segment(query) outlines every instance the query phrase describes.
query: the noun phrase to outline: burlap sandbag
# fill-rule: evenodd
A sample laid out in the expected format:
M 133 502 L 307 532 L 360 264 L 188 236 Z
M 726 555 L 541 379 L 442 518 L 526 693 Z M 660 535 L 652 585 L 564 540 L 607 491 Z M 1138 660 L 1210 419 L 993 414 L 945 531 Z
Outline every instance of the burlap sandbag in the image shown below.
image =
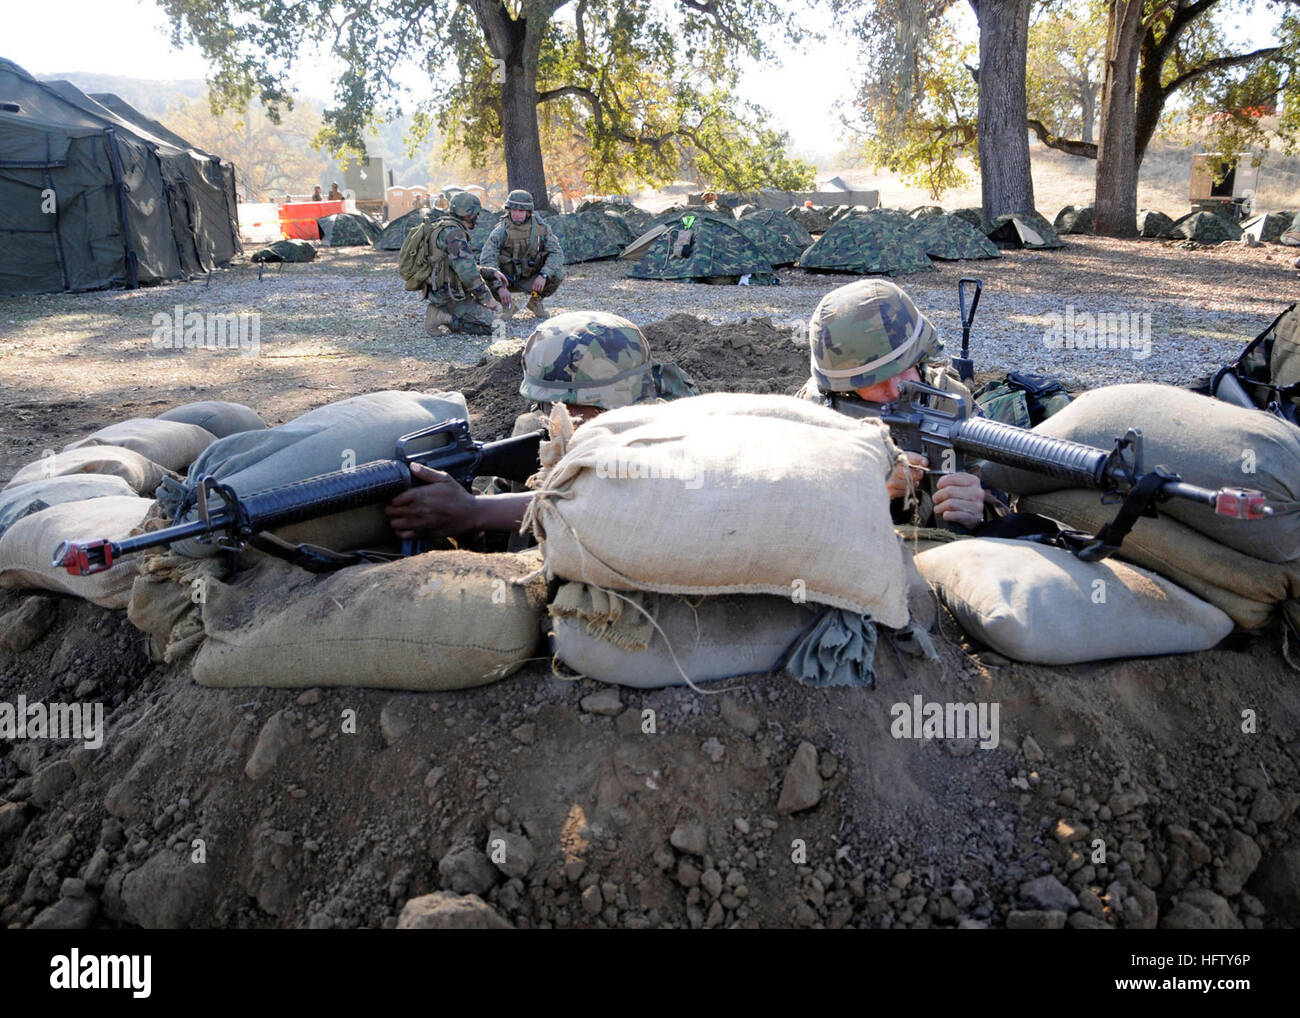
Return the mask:
M 797 590 L 807 601 L 833 605 L 899 628 L 907 623 L 906 585 L 900 544 L 894 536 L 885 482 L 897 453 L 884 428 L 876 421 L 856 421 L 795 397 L 718 393 L 650 406 L 639 405 L 608 412 L 574 430 L 560 459 L 538 479 L 528 519 L 543 548 L 548 575 L 613 589 L 685 594 L 770 594 L 787 597 Z M 564 429 L 552 426 L 553 442 L 564 446 Z M 561 450 L 544 450 L 544 463 Z
M 1238 520 L 1216 515 L 1211 507 L 1182 499 L 1170 499 L 1161 510 L 1200 532 L 1248 555 L 1278 563 L 1300 559 L 1300 429 L 1270 414 L 1237 406 L 1171 386 L 1141 383 L 1108 387 L 1083 393 L 1073 403 L 1033 429 L 1035 433 L 1072 440 L 1108 449 L 1131 427 L 1143 432 L 1145 468 L 1161 465 L 1178 473 L 1188 483 L 1213 488 L 1225 486 L 1260 489 L 1268 498 L 1275 515 L 1262 520 Z M 1064 484 L 1051 478 L 990 463 L 983 468 L 981 478 L 993 487 L 1023 495 L 1059 490 Z
M 177 421 L 196 425 L 206 430 L 219 439 L 233 434 L 267 429 L 266 422 L 252 409 L 242 404 L 220 401 L 200 401 L 182 405 L 156 415 L 157 420 Z
M 1300 562 L 1284 563 L 1269 562 L 1238 552 L 1163 514 L 1157 518 L 1139 518 L 1132 531 L 1125 538 L 1116 557 L 1152 571 L 1178 584 L 1224 611 L 1242 628 L 1253 629 L 1265 626 L 1274 614 L 1278 603 L 1300 595 Z M 1073 529 L 1094 533 L 1114 518 L 1116 506 L 1102 504 L 1097 491 L 1075 489 L 1024 497 L 1019 509 L 1054 519 Z
M 121 609 L 127 607 L 136 564 L 128 559 L 107 570 L 83 577 L 70 575 L 65 569 L 51 565 L 52 555 L 61 541 L 99 538 L 118 540 L 128 537 L 143 520 L 153 505 L 152 500 L 136 497 L 111 496 L 53 506 L 19 520 L 0 539 L 0 587 L 45 589 L 73 594 L 106 608 Z
M 701 682 L 771 671 L 780 666 L 784 653 L 817 616 L 817 608 L 781 597 L 734 595 L 688 598 L 651 592 L 634 597 L 641 610 L 612 598 L 612 606 L 623 613 L 612 625 L 606 612 L 589 605 L 571 605 L 576 587 L 583 598 L 591 588 L 572 583 L 562 585 L 550 610 L 554 653 L 568 668 L 582 675 L 609 683 L 638 688 L 655 688 Z
M 144 557 L 140 562 L 131 590 L 127 611 L 128 620 L 149 637 L 148 649 L 151 659 L 160 663 L 170 663 L 197 647 L 204 635 L 200 606 L 206 598 L 208 581 L 222 578 L 228 568 L 223 559 L 193 559 L 167 552 Z M 243 568 L 258 568 L 265 557 L 245 551 Z M 251 558 L 255 559 L 251 567 L 246 560 Z
M 293 688 L 317 686 L 375 687 L 421 691 L 475 687 L 497 681 L 519 668 L 537 650 L 547 589 L 538 576 L 523 584 L 513 582 L 540 569 L 537 552 L 491 555 L 454 551 L 432 552 L 389 563 L 351 567 L 319 577 L 271 564 L 229 584 L 210 580 L 201 609 L 206 637 L 192 665 L 195 678 L 200 684 L 222 687 L 268 686 Z
M 0 537 L 18 520 L 54 505 L 103 497 L 135 497 L 135 493 L 124 479 L 115 476 L 82 474 L 38 480 L 0 490 Z
M 1110 659 L 1191 652 L 1211 648 L 1233 630 L 1233 621 L 1225 613 L 1166 579 L 1113 559 L 1092 563 L 1081 561 L 1067 550 L 1023 541 L 975 538 L 936 548 L 917 556 L 916 564 L 968 635 L 1013 660 L 1050 666 Z
M 130 449 L 168 470 L 183 471 L 209 446 L 215 441 L 215 436 L 197 425 L 181 422 L 142 418 L 134 418 L 108 426 L 64 447 L 65 452 L 91 446 L 118 446 Z
M 121 478 L 138 494 L 150 497 L 164 477 L 170 476 L 168 471 L 139 453 L 121 446 L 89 445 L 70 451 L 45 455 L 21 468 L 5 487 L 9 488 L 28 483 L 53 477 L 80 474 L 113 475 Z
M 183 490 L 159 492 L 159 500 L 170 512 L 192 495 L 199 478 L 206 473 L 227 484 L 240 494 L 249 494 L 394 455 L 396 442 L 403 435 L 454 418 L 468 418 L 464 397 L 458 392 L 431 393 L 384 391 L 351 398 L 322 406 L 278 427 L 235 434 L 216 442 L 191 465 Z M 394 538 L 382 505 L 374 505 L 288 527 L 276 534 L 295 543 L 308 542 L 341 551 L 393 542 Z M 187 540 L 174 546 L 180 553 L 197 557 L 213 554 L 213 545 Z

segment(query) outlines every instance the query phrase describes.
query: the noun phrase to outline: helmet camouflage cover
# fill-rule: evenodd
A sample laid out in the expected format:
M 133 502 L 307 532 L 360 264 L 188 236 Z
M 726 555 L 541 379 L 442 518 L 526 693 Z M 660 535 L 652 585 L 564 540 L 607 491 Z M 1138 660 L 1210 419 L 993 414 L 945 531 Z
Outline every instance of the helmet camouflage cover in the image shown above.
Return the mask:
M 812 315 L 809 328 L 812 377 L 823 391 L 848 392 L 878 384 L 929 358 L 938 356 L 944 350 L 935 328 L 900 287 L 886 280 L 864 279 L 842 286 L 823 297 Z
M 524 378 L 520 388 L 521 394 L 537 402 L 558 402 L 615 409 L 654 397 L 656 393 L 648 342 L 638 327 L 620 316 L 601 312 L 568 312 L 551 318 L 539 325 L 529 337 L 523 351 Z
M 450 198 L 449 208 L 452 214 L 464 218 L 470 218 L 478 216 L 482 211 L 482 205 L 478 198 L 470 192 L 461 191 L 456 193 Z
M 510 192 L 504 204 L 505 209 L 514 209 L 530 211 L 534 211 L 534 202 L 531 193 L 523 189 L 515 189 Z

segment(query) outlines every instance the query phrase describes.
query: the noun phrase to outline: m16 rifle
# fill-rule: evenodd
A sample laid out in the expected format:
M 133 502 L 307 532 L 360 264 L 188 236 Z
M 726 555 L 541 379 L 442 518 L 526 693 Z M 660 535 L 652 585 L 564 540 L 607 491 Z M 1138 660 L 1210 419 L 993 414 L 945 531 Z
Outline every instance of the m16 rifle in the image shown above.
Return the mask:
M 87 575 L 109 569 L 126 555 L 187 539 L 214 540 L 219 547 L 237 552 L 247 544 L 286 559 L 313 572 L 325 572 L 362 560 L 357 555 L 341 555 L 309 545 L 294 546 L 263 532 L 362 506 L 386 502 L 418 483 L 409 468 L 416 463 L 447 473 L 468 490 L 476 476 L 495 476 L 523 482 L 537 470 L 541 432 L 484 444 L 472 440 L 466 420 L 454 419 L 400 437 L 392 460 L 379 460 L 245 495 L 207 475 L 197 479 L 197 519 L 119 541 L 96 539 L 61 542 L 53 555 L 53 563 L 74 575 Z M 403 556 L 420 550 L 414 542 L 403 542 Z
M 1121 505 L 1115 519 L 1094 536 L 1065 532 L 1064 541 L 1081 560 L 1096 561 L 1117 551 L 1139 516 L 1156 517 L 1155 505 L 1173 497 L 1209 505 L 1217 515 L 1253 521 L 1273 514 L 1262 491 L 1229 487 L 1209 489 L 1184 482 L 1179 475 L 1161 466 L 1144 471 L 1141 430 L 1131 428 L 1109 451 L 1073 441 L 1045 436 L 1010 424 L 974 416 L 965 398 L 917 381 L 902 384 L 898 401 L 883 406 L 876 414 L 864 400 L 856 413 L 850 400 L 839 401 L 838 408 L 858 416 L 875 416 L 888 426 L 895 442 L 902 450 L 922 453 L 943 473 L 962 472 L 967 456 L 1057 478 L 1068 486 L 1101 489 L 1103 502 Z M 940 403 L 952 404 L 953 409 L 941 409 Z

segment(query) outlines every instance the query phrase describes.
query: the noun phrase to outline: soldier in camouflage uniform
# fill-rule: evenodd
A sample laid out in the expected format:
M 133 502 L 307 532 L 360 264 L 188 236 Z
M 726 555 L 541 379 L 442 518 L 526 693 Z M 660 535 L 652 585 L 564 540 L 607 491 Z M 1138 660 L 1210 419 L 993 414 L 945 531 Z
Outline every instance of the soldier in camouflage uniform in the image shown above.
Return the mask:
M 616 315 L 599 312 L 572 312 L 558 315 L 539 325 L 527 340 L 522 356 L 524 375 L 519 392 L 540 405 L 516 420 L 512 436 L 547 429 L 549 418 L 541 409 L 563 402 L 577 425 L 609 410 L 647 401 L 699 394 L 694 382 L 675 365 L 653 362 L 645 335 L 632 323 Z M 444 473 L 413 464 L 412 475 L 424 483 L 396 497 L 386 510 L 397 536 L 404 539 L 425 535 L 447 536 L 477 531 L 517 531 L 532 495 L 528 490 L 499 482 L 483 494 L 471 494 Z
M 511 191 L 505 203 L 506 218 L 493 229 L 482 249 L 480 260 L 482 264 L 498 268 L 507 278 L 510 292 L 530 293 L 527 306 L 539 320 L 549 316 L 542 301 L 555 293 L 564 277 L 564 253 L 558 237 L 534 213 L 534 203 L 530 193 L 522 188 Z M 510 318 L 513 313 L 513 307 L 507 307 L 503 317 Z
M 451 199 L 448 212 L 433 223 L 428 239 L 428 256 L 431 267 L 428 290 L 430 304 L 426 314 L 426 333 L 436 335 L 440 326 L 449 326 L 451 331 L 480 335 L 491 335 L 494 315 L 510 302 L 506 278 L 494 266 L 480 265 L 475 261 L 469 237 L 483 208 L 477 197 L 467 192 L 457 192 Z M 489 287 L 489 281 L 498 288 L 497 299 Z
M 898 399 L 903 381 L 921 381 L 965 398 L 973 406 L 970 393 L 942 358 L 943 346 L 935 329 L 902 289 L 891 282 L 866 278 L 839 288 L 824 296 L 814 312 L 809 327 L 812 376 L 798 395 L 839 410 L 842 401 L 855 399 L 875 408 Z M 917 490 L 916 513 L 904 502 L 910 485 L 918 490 L 929 461 L 920 453 L 906 452 L 911 467 L 897 464 L 887 483 L 895 521 L 933 527 L 937 520 L 969 527 L 981 524 L 993 509 L 975 472 L 956 472 L 940 475 L 932 494 Z

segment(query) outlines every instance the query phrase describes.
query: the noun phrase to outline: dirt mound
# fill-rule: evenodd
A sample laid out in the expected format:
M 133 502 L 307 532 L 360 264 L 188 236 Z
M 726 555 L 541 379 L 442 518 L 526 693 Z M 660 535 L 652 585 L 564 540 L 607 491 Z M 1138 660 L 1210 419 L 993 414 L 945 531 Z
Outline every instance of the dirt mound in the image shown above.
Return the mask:
M 677 314 L 643 327 L 654 358 L 661 361 L 675 361 L 692 376 L 705 392 L 725 391 L 734 392 L 794 394 L 809 376 L 807 334 L 792 323 L 784 328 L 767 318 L 717 324 L 686 314 Z
M 514 926 L 1020 926 L 1294 925 L 1297 765 L 1300 694 L 1279 658 L 1275 635 L 1197 656 L 1048 669 L 1014 665 L 941 638 L 942 662 L 920 664 L 881 646 L 875 690 L 814 690 L 771 675 L 733 681 L 728 692 L 705 697 L 686 689 L 635 692 L 555 679 L 542 661 L 493 687 L 456 693 L 410 694 L 362 690 L 212 690 L 192 684 L 186 662 L 157 668 L 124 616 L 63 599 L 26 651 L 0 653 L 0 700 L 104 700 L 107 732 L 102 750 L 36 740 L 8 740 L 0 769 L 0 920 L 7 925 L 326 927 L 393 926 L 406 900 L 440 889 L 480 896 Z M 999 744 L 892 737 L 897 710 L 920 701 L 998 704 Z M 0 613 L 25 600 L 6 593 Z

